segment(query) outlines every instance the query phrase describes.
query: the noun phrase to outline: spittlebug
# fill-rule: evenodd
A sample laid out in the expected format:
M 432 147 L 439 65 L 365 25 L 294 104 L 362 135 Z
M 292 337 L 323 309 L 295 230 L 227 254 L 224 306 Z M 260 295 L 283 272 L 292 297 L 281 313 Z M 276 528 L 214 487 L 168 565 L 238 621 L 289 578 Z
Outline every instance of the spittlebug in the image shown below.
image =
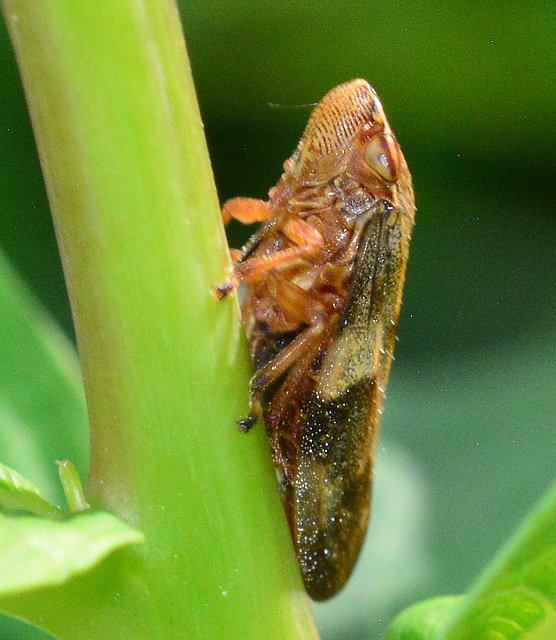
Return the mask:
M 295 550 L 308 594 L 317 601 L 333 596 L 348 580 L 363 542 L 369 518 L 373 467 L 383 398 L 391 363 L 415 210 L 410 172 L 375 92 L 367 82 L 358 78 L 331 90 L 315 108 L 295 153 L 284 163 L 284 173 L 266 202 L 241 197 L 228 201 L 223 208 L 224 219 L 236 218 L 244 222 L 259 221 L 264 223 L 238 255 L 228 282 L 213 289 L 218 299 L 245 283 L 242 314 L 255 372 L 251 382 L 251 414 L 237 425 L 246 432 L 260 416 L 264 417 Z

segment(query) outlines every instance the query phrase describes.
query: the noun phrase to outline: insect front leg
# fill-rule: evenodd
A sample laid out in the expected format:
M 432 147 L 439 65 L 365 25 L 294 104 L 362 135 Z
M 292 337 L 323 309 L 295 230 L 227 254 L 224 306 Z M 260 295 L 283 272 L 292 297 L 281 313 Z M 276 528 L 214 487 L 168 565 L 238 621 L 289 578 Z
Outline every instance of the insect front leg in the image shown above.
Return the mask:
M 227 226 L 232 218 L 244 224 L 248 224 L 265 221 L 273 215 L 269 202 L 261 201 L 263 200 L 241 197 L 237 197 L 227 201 L 222 208 L 222 216 L 225 227 Z
M 218 300 L 236 291 L 241 281 L 249 281 L 257 278 L 269 271 L 292 263 L 299 259 L 314 255 L 321 251 L 324 245 L 324 241 L 320 232 L 304 220 L 292 217 L 287 219 L 280 230 L 295 245 L 289 248 L 270 253 L 238 260 L 234 266 L 233 273 L 224 284 L 213 287 L 213 295 Z
M 242 197 L 237 197 L 227 201 L 222 208 L 221 213 L 223 222 L 226 227 L 233 218 L 244 224 L 249 224 L 258 222 L 262 222 L 273 216 L 273 212 L 269 203 L 262 200 Z M 234 265 L 240 260 L 243 254 L 242 250 L 233 248 L 229 248 L 230 256 Z M 227 285 L 220 285 L 212 288 L 212 295 L 218 300 L 227 295 L 227 291 L 223 293 L 221 289 Z
M 291 264 L 300 258 L 308 257 L 321 251 L 324 245 L 324 241 L 320 232 L 304 220 L 297 218 L 288 218 L 281 230 L 288 239 L 293 242 L 294 246 L 271 253 L 248 258 L 237 263 L 234 268 L 234 274 L 240 281 L 248 281 L 258 277 L 268 271 Z

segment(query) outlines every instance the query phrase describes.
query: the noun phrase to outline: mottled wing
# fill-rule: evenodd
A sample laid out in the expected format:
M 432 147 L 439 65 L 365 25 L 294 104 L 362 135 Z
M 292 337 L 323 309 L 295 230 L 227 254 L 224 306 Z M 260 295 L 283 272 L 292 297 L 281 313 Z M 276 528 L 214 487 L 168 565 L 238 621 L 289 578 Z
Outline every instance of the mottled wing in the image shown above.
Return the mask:
M 358 556 L 368 522 L 374 453 L 378 435 L 382 401 L 391 361 L 409 246 L 412 218 L 386 204 L 374 210 L 362 233 L 349 297 L 337 331 L 325 358 L 303 434 L 294 486 L 293 523 L 295 544 L 307 591 L 314 600 L 328 599 L 341 588 L 349 576 Z

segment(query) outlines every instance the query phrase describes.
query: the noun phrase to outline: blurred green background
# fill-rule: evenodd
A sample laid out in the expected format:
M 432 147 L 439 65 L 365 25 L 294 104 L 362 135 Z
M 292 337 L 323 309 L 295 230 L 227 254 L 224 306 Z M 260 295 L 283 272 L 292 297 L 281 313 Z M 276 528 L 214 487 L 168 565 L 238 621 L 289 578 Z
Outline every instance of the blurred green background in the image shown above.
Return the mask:
M 335 85 L 355 77 L 365 77 L 377 90 L 413 173 L 418 208 L 396 356 L 388 392 L 377 469 L 372 522 L 364 554 L 349 586 L 332 602 L 315 606 L 323 640 L 380 638 L 394 614 L 419 599 L 463 592 L 556 476 L 556 351 L 554 340 L 556 325 L 556 162 L 556 7 L 553 2 L 527 1 L 362 2 L 357 0 L 286 2 L 211 0 L 201 3 L 179 3 L 221 201 L 237 195 L 263 198 L 281 175 L 281 164 L 295 148 L 313 104 Z M 10 43 L 3 25 L 0 34 L 0 241 L 3 249 L 37 296 L 71 336 L 71 318 L 33 137 Z M 0 639 L 40 637 L 22 625 L 9 620 L 0 630 Z M 239 246 L 249 233 L 233 227 L 234 245 Z

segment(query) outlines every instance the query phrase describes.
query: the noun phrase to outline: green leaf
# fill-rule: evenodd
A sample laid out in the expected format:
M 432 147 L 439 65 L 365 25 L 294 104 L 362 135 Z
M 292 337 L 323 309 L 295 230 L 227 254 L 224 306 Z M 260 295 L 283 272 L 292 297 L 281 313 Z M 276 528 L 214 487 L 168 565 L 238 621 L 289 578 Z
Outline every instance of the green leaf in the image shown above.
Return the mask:
M 454 609 L 461 600 L 461 596 L 449 596 L 431 599 L 412 606 L 399 615 L 389 628 L 386 640 L 433 640 L 438 637 L 439 633 L 446 628 L 453 615 Z
M 501 640 L 530 640 L 534 638 L 556 638 L 556 484 L 525 521 L 469 593 L 452 624 L 442 638 L 446 640 L 474 640 L 495 638 Z
M 525 521 L 464 598 L 440 598 L 415 605 L 401 614 L 390 627 L 387 640 L 542 640 L 556 637 L 556 484 Z
M 88 442 L 87 417 L 80 368 L 74 348 L 24 284 L 4 256 L 0 253 L 0 361 L 3 365 L 0 369 L 0 462 L 17 469 L 39 486 L 51 502 L 62 502 L 63 496 L 53 460 L 68 458 L 75 462 L 82 475 L 86 475 L 88 464 Z
M 0 515 L 0 595 L 7 595 L 47 586 L 60 585 L 76 575 L 87 572 L 118 548 L 142 542 L 144 538 L 141 533 L 131 528 L 113 515 L 103 512 L 89 512 L 73 516 L 63 521 L 52 521 L 29 516 L 19 517 Z
M 19 510 L 29 512 L 39 516 L 61 517 L 65 514 L 61 509 L 47 501 L 42 495 L 37 487 L 26 478 L 9 467 L 5 465 L 0 464 L 0 509 L 15 510 Z

